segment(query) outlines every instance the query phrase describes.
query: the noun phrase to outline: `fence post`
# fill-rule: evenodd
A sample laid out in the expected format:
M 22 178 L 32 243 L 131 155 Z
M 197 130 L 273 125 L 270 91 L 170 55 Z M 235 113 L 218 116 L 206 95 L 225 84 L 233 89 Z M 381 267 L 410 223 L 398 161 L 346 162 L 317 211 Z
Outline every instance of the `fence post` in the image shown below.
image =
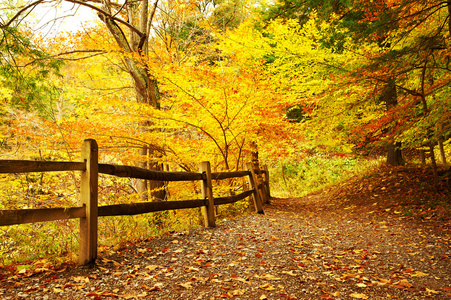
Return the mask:
M 86 170 L 81 173 L 81 196 L 80 201 L 86 208 L 86 217 L 80 219 L 80 230 L 79 253 L 79 265 L 85 265 L 91 263 L 97 258 L 97 254 L 98 206 L 98 147 L 96 141 L 92 139 L 88 139 L 84 141 L 81 152 L 81 157 L 86 163 Z
M 252 163 L 248 162 L 250 163 L 246 163 L 246 167 L 250 173 L 248 176 L 249 187 L 255 190 L 255 191 L 252 195 L 252 197 L 255 209 L 257 213 L 262 214 L 264 213 L 261 198 L 259 193 L 257 177 L 254 171 Z
M 266 188 L 267 198 L 266 198 L 268 203 L 269 203 L 269 199 L 271 198 L 270 190 L 269 179 L 269 173 L 267 165 L 264 165 L 263 167 L 265 176 L 265 180 Z
M 206 178 L 201 181 L 202 197 L 208 201 L 208 205 L 203 207 L 203 211 L 205 227 L 215 227 L 214 199 L 213 197 L 211 169 L 210 162 L 206 161 L 208 162 L 203 162 L 199 164 L 199 168 L 200 172 L 206 174 Z

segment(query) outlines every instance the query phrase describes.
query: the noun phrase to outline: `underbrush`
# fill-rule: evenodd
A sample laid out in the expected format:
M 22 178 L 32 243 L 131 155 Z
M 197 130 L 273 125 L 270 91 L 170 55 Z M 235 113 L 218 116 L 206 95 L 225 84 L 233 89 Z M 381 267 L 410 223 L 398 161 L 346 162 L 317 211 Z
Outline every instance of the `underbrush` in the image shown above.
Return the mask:
M 0 227 L 0 268 L 7 266 L 15 266 L 19 269 L 32 268 L 35 262 L 44 260 L 53 265 L 77 261 L 78 254 L 79 219 L 71 219 Z M 6 209 L 10 210 L 32 208 L 73 207 L 78 206 L 79 192 L 79 174 L 59 173 L 48 174 L 6 175 L 1 179 L 0 186 L 9 193 L 0 194 L 0 209 Z M 180 231 L 203 226 L 203 217 L 201 208 L 188 209 L 156 212 L 132 216 L 98 217 L 98 246 L 100 250 L 119 247 L 126 242 L 146 239 L 153 236 L 161 235 L 167 232 Z M 99 180 L 99 206 L 128 203 L 141 202 L 135 188 L 136 182 L 130 179 L 117 178 L 108 176 L 102 176 Z M 200 194 L 200 184 L 192 182 L 170 182 L 167 187 L 168 201 L 196 199 L 202 198 Z M 245 199 L 236 203 L 218 206 L 215 210 L 218 224 L 223 219 L 249 213 L 249 202 Z M 242 182 L 228 182 L 224 185 L 216 181 L 214 185 L 215 196 L 227 196 L 244 186 Z
M 270 175 L 271 196 L 283 198 L 286 197 L 301 197 L 306 195 L 323 189 L 338 183 L 356 175 L 363 174 L 379 166 L 384 162 L 382 158 L 356 157 L 344 155 L 337 155 L 333 156 L 327 155 L 313 155 L 294 162 L 279 161 L 269 167 Z

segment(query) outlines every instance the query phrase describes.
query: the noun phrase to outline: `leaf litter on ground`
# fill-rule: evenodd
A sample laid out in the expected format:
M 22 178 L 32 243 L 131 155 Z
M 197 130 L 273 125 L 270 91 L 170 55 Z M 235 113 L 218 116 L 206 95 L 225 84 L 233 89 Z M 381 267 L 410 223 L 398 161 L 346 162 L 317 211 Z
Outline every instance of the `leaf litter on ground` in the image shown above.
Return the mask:
M 400 176 L 387 169 L 383 176 L 371 179 L 371 188 L 362 187 L 360 183 L 350 181 L 337 189 L 294 199 L 273 199 L 265 207 L 265 215 L 249 215 L 221 222 L 216 228 L 196 229 L 135 242 L 130 242 L 117 250 L 105 250 L 92 268 L 71 265 L 53 267 L 43 262 L 35 267 L 2 269 L 0 279 L 0 298 L 6 300 L 27 298 L 34 299 L 235 299 L 451 299 L 450 231 L 449 220 L 436 213 L 409 215 L 399 213 L 403 208 L 392 190 L 406 192 L 411 188 L 393 184 L 383 190 L 386 194 L 381 193 L 381 183 Z M 400 169 L 404 183 L 410 184 L 419 174 Z M 412 204 L 417 200 L 403 200 Z

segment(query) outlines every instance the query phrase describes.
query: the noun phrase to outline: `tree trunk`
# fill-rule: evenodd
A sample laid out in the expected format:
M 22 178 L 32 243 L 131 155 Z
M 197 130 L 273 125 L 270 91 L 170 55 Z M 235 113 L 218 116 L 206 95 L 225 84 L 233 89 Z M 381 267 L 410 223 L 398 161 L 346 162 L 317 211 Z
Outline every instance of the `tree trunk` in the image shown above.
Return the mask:
M 424 150 L 422 149 L 420 149 L 420 152 L 421 164 L 423 167 L 426 166 L 426 154 Z
M 388 142 L 387 149 L 387 155 L 386 164 L 394 166 L 404 165 L 405 161 L 402 154 L 401 146 L 401 142 L 395 142 L 392 140 Z M 394 79 L 390 79 L 387 83 L 381 96 L 380 100 L 386 103 L 387 111 L 398 104 L 396 87 Z
M 438 142 L 438 144 L 440 152 L 440 156 L 442 164 L 445 166 L 447 165 L 446 157 L 444 148 L 443 139 L 444 138 L 440 138 Z
M 402 152 L 400 148 L 401 144 L 402 143 L 398 142 L 396 143 L 389 143 L 387 147 L 387 156 L 386 163 L 387 165 L 396 166 L 400 166 L 405 165 L 405 161 L 403 157 Z
M 434 149 L 435 146 L 433 142 L 431 142 L 429 148 L 430 146 L 430 152 L 431 160 L 433 171 L 433 176 L 434 188 L 437 189 L 438 187 L 438 180 L 439 182 L 438 174 L 438 170 L 435 156 Z
M 250 142 L 251 154 L 251 161 L 254 168 L 259 168 L 259 155 L 257 143 L 253 141 Z
M 128 39 L 111 15 L 112 9 L 108 6 L 109 2 L 105 2 L 104 9 L 109 14 L 99 14 L 100 19 L 104 22 L 107 28 L 116 41 L 120 48 L 127 53 L 123 58 L 127 69 L 133 81 L 135 92 L 137 102 L 147 104 L 158 109 L 160 108 L 159 101 L 159 93 L 156 79 L 152 78 L 145 64 L 143 64 L 135 56 L 142 56 L 147 54 L 148 27 L 149 16 L 148 7 L 148 0 L 143 0 L 140 5 L 136 2 L 127 3 L 127 9 L 128 23 L 139 29 L 139 31 L 131 30 Z M 165 200 L 165 195 L 164 182 L 157 182 L 153 181 L 148 184 L 145 180 L 141 180 L 137 185 L 137 189 L 143 202 L 149 199 L 149 188 L 151 197 L 155 200 Z M 150 147 L 144 144 L 138 153 L 143 156 L 143 160 L 137 164 L 141 167 L 162 171 L 162 166 L 159 162 L 150 162 L 150 157 L 156 158 L 161 157 L 162 153 L 156 150 L 158 147 Z M 142 131 L 150 130 L 152 124 L 149 120 L 139 124 Z M 154 11 L 149 14 L 152 16 L 156 8 L 156 1 Z
M 450 35 L 451 33 L 451 0 L 447 0 L 448 14 L 448 28 Z

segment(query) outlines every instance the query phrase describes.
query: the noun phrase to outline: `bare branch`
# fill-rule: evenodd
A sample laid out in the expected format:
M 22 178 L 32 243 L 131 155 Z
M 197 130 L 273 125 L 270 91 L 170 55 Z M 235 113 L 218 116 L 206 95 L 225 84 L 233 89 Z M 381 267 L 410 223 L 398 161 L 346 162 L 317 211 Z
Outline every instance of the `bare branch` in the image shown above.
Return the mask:
M 26 11 L 31 8 L 33 8 L 39 4 L 45 1 L 43 0 L 39 0 L 32 3 L 31 4 L 26 6 L 17 12 L 6 24 L 1 24 L 0 22 L 0 28 L 4 28 L 10 26 L 20 15 Z
M 52 55 L 52 57 L 57 57 L 70 54 L 81 53 L 94 53 L 103 54 L 107 53 L 107 51 L 96 49 L 86 49 L 82 50 L 73 50 Z
M 113 16 L 114 17 L 116 17 L 122 10 L 128 2 L 129 1 L 125 0 L 123 4 Z
M 106 51 L 102 50 L 98 50 L 92 49 L 94 50 L 77 50 L 69 51 L 52 55 L 51 54 L 50 58 L 54 58 L 70 54 L 81 53 L 94 53 L 92 54 L 87 56 L 75 58 L 58 58 L 62 60 L 72 61 L 76 61 L 85 59 L 93 57 L 107 53 Z M 23 65 L 19 66 L 20 67 L 26 67 L 33 64 L 37 61 L 47 59 L 45 58 L 41 58 L 39 59 L 35 59 Z
M 149 18 L 147 28 L 147 32 L 145 33 L 149 34 L 150 33 L 151 25 L 153 21 L 154 16 L 156 12 L 157 7 L 159 0 L 156 0 L 152 11 Z
M 133 31 L 135 32 L 141 37 L 145 36 L 145 33 L 141 32 L 140 30 L 129 23 L 121 19 L 116 17 L 100 8 L 96 6 L 83 1 L 73 0 L 65 0 L 65 1 L 73 3 L 82 5 L 90 8 L 98 12 L 107 18 L 108 18 L 124 25 L 129 28 Z
M 94 57 L 105 53 L 107 52 L 102 52 L 104 53 L 97 53 L 81 57 L 75 58 L 59 58 L 62 60 L 71 61 L 75 61 L 82 60 Z

